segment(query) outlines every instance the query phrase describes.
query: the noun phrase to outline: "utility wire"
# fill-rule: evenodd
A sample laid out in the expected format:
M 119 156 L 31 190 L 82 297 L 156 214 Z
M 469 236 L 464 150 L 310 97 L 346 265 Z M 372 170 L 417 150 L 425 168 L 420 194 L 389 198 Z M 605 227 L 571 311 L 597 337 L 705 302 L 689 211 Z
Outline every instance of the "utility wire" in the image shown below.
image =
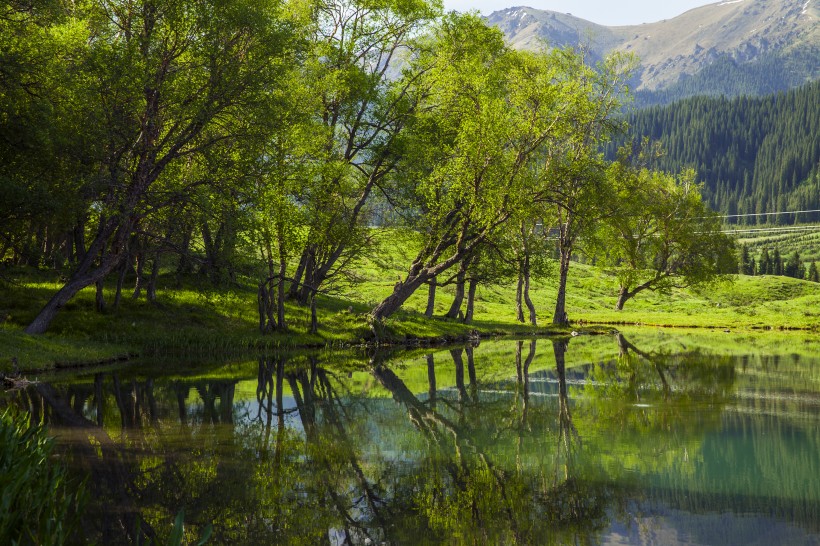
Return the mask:
M 724 230 L 720 233 L 743 233 L 766 232 L 778 232 L 811 231 L 820 231 L 820 226 L 800 226 L 796 227 L 770 228 L 751 229 L 729 230 Z
M 715 217 L 719 218 L 732 218 L 749 217 L 753 217 L 775 215 L 802 214 L 800 213 L 820 213 L 820 209 L 816 210 L 811 210 L 789 211 L 776 212 L 756 213 L 751 213 L 728 215 L 721 215 Z

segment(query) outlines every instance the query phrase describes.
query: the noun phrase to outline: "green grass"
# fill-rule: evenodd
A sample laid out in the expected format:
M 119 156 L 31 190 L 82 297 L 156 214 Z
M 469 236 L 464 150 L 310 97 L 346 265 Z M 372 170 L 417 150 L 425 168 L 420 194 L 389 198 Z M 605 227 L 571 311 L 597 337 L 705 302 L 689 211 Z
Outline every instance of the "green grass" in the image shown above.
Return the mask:
M 256 291 L 250 284 L 217 290 L 198 277 L 188 278 L 180 289 L 172 275 L 159 277 L 157 304 L 133 299 L 127 290 L 118 309 L 111 308 L 114 286 L 105 287 L 110 309 L 103 313 L 94 312 L 94 289 L 83 290 L 58 315 L 46 336 L 27 336 L 21 331 L 60 285 L 56 273 L 26 269 L 5 270 L 0 281 L 0 372 L 9 372 L 14 357 L 22 370 L 45 370 L 57 367 L 105 361 L 125 355 L 159 358 L 202 360 L 244 356 L 261 351 L 307 347 L 343 347 L 361 343 L 369 337 L 368 311 L 389 293 L 411 259 L 413 238 L 390 232 L 371 253 L 379 259 L 363 259 L 354 264 L 355 280 L 336 286 L 332 295 L 318 297 L 319 334 L 309 334 L 309 310 L 289 302 L 287 309 L 289 332 L 263 336 L 257 332 Z M 567 311 L 572 321 L 587 323 L 747 329 L 817 329 L 820 324 L 820 285 L 784 277 L 756 277 L 736 276 L 729 282 L 701 290 L 678 290 L 669 295 L 642 293 L 627 303 L 624 311 L 614 311 L 617 291 L 616 279 L 598 268 L 574 262 L 570 275 L 567 297 Z M 474 324 L 439 318 L 428 319 L 421 314 L 426 305 L 427 289 L 418 290 L 398 313 L 386 321 L 387 332 L 391 341 L 417 343 L 463 338 L 476 329 L 483 334 L 525 335 L 548 332 L 556 294 L 556 278 L 536 279 L 531 291 L 541 327 L 537 329 L 515 322 L 515 282 L 478 287 Z M 453 287 L 439 287 L 435 314 L 441 318 L 452 302 Z

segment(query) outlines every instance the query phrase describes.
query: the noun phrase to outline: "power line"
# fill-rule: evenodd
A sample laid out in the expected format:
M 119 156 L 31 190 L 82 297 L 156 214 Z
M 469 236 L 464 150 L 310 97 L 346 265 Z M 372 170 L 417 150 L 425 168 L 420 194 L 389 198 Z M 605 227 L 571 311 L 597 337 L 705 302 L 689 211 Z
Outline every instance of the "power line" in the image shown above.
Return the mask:
M 721 215 L 715 217 L 719 218 L 732 218 L 749 217 L 753 217 L 775 215 L 802 214 L 800 213 L 820 213 L 820 209 L 816 210 L 811 210 L 789 211 L 774 212 L 758 213 L 751 213 L 728 215 Z
M 749 229 L 735 230 L 724 230 L 720 233 L 743 233 L 766 232 L 778 232 L 811 231 L 820 231 L 820 226 L 800 226 L 796 227 L 770 228 Z

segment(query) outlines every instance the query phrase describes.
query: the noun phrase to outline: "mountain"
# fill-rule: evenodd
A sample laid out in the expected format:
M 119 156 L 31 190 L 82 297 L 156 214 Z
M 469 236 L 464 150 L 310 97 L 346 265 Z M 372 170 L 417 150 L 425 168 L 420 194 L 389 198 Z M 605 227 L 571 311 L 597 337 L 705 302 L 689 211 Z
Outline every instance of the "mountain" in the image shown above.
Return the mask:
M 502 30 L 510 44 L 520 49 L 534 49 L 546 43 L 553 47 L 586 45 L 596 58 L 613 51 L 633 52 L 641 61 L 632 85 L 640 105 L 663 103 L 698 94 L 721 95 L 763 94 L 795 87 L 820 78 L 820 0 L 730 0 L 697 8 L 671 19 L 641 25 L 610 27 L 600 25 L 566 14 L 524 7 L 515 7 L 492 13 L 486 20 Z

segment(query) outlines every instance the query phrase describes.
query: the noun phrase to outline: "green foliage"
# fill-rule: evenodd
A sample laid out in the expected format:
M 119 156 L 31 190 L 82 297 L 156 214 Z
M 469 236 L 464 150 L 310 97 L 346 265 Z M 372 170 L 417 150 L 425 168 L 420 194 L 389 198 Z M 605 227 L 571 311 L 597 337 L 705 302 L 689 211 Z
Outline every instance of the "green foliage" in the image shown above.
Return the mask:
M 620 287 L 617 308 L 621 309 L 626 300 L 645 290 L 667 293 L 676 287 L 709 285 L 720 279 L 722 274 L 733 273 L 737 270 L 733 239 L 722 233 L 721 221 L 701 202 L 700 189 L 694 182 L 694 173 L 690 171 L 678 176 L 615 164 L 610 175 L 618 180 L 622 194 L 616 201 L 615 211 L 605 219 L 600 242 L 604 262 L 618 279 Z
M 86 502 L 85 487 L 69 477 L 65 468 L 55 457 L 53 440 L 48 438 L 43 426 L 30 424 L 27 416 L 11 409 L 5 409 L 0 416 L 0 542 L 11 545 L 40 544 L 59 545 L 71 540 L 79 524 L 79 517 Z

